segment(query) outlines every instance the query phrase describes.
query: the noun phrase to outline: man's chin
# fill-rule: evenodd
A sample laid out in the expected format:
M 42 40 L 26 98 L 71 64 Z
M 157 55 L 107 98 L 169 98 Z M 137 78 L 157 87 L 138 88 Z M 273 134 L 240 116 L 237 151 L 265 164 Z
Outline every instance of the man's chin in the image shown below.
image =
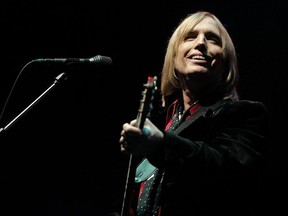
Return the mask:
M 189 80 L 195 79 L 197 80 L 201 79 L 200 80 L 208 78 L 210 79 L 212 79 L 208 77 L 210 77 L 210 72 L 209 74 L 207 70 L 198 70 L 200 71 L 195 71 L 188 73 L 187 72 L 186 78 Z

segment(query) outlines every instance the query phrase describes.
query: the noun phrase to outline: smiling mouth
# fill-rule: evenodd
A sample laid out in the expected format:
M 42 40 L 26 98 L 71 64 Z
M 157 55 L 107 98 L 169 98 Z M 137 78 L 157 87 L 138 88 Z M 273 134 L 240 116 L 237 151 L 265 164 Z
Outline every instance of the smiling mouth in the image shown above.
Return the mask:
M 212 60 L 212 57 L 205 55 L 192 55 L 188 57 L 188 59 L 198 61 L 196 62 L 203 63 L 207 63 L 212 62 L 213 58 Z
M 200 55 L 193 55 L 195 56 L 191 56 L 190 59 L 199 60 L 206 60 L 206 58 L 204 56 Z
M 212 58 L 210 56 L 204 55 L 206 56 L 202 55 L 192 55 L 188 57 L 188 59 L 195 60 L 208 61 L 212 61 Z

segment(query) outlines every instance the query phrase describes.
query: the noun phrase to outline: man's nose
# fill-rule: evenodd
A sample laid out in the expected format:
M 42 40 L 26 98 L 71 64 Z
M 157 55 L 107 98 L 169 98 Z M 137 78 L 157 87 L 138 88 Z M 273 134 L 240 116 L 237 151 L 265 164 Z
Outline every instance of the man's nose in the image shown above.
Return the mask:
M 206 39 L 205 36 L 201 35 L 198 35 L 196 42 L 196 48 L 201 49 L 207 49 Z

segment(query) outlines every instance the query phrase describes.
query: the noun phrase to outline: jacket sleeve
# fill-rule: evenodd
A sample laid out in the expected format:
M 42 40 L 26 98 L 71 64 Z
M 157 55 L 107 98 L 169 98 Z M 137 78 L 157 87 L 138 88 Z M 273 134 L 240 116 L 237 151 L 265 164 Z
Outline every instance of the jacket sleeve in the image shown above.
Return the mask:
M 263 160 L 263 151 L 266 146 L 267 137 L 266 136 L 269 119 L 267 110 L 263 103 L 250 101 L 236 101 L 226 104 L 222 107 L 205 116 L 198 119 L 178 135 L 164 131 L 164 145 L 162 154 L 158 155 L 157 157 L 153 156 L 149 159 L 154 163 L 161 165 L 168 166 L 177 164 L 181 164 L 195 168 L 208 171 L 219 172 L 226 171 L 233 172 L 237 172 L 242 169 L 256 165 Z

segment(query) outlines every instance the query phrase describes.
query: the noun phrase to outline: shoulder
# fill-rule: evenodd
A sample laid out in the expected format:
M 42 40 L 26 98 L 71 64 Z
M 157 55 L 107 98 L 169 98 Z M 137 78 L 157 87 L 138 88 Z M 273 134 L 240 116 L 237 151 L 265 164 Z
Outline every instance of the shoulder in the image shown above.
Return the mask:
M 266 113 L 268 112 L 266 107 L 264 103 L 259 101 L 245 100 L 240 100 L 236 101 L 231 101 L 225 104 L 224 108 L 230 111 L 231 112 L 237 112 L 239 111 L 244 112 L 248 112 L 252 114 L 255 113 Z
M 255 124 L 257 121 L 257 124 L 267 124 L 270 120 L 270 115 L 264 103 L 259 101 L 245 100 L 240 100 L 236 101 L 230 100 L 223 104 L 223 106 L 217 110 L 215 110 L 215 114 L 217 113 L 219 114 L 215 116 L 221 117 L 224 122 L 236 122 L 240 123 L 241 122 L 245 122 L 248 124 Z
M 264 103 L 259 101 L 245 100 L 237 100 L 225 99 L 209 107 L 208 112 L 209 114 L 209 112 L 215 114 L 212 116 L 220 116 L 224 115 L 229 117 L 233 116 L 237 116 L 238 119 L 244 117 L 242 118 L 256 117 L 267 118 L 268 116 L 268 111 Z

